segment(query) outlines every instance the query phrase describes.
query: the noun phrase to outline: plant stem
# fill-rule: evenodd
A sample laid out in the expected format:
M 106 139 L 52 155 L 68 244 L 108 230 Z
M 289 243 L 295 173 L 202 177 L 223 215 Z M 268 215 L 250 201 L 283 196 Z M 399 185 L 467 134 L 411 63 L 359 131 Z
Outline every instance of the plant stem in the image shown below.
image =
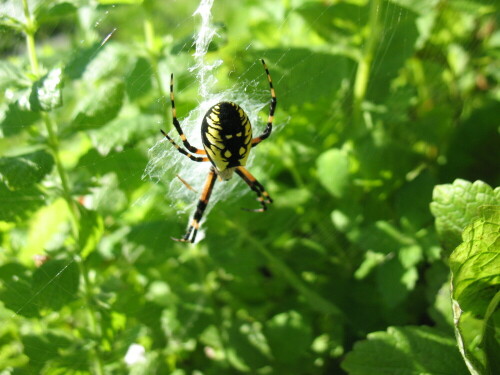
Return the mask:
M 227 220 L 228 225 L 239 231 L 245 238 L 251 244 L 267 259 L 272 267 L 279 272 L 280 275 L 294 288 L 301 294 L 312 308 L 323 313 L 330 314 L 340 319 L 344 319 L 345 315 L 336 305 L 325 299 L 307 286 L 285 263 L 271 253 L 260 241 L 249 234 L 243 226 L 238 226 L 232 220 Z
M 75 246 L 79 247 L 79 241 L 80 235 L 79 226 L 80 214 L 76 203 L 71 196 L 71 190 L 69 184 L 69 180 L 61 160 L 59 148 L 59 142 L 55 128 L 55 125 L 50 115 L 46 112 L 42 112 L 41 116 L 46 128 L 48 136 L 48 145 L 53 155 L 59 177 L 61 181 L 63 196 L 67 203 L 70 215 L 72 226 L 72 231 L 75 242 Z M 23 6 L 26 19 L 26 25 L 25 32 L 28 55 L 32 72 L 36 78 L 40 78 L 40 70 L 35 45 L 35 40 L 36 26 L 31 16 L 29 9 L 27 0 L 23 0 Z M 74 255 L 83 279 L 84 294 L 86 305 L 86 310 L 91 332 L 95 337 L 99 336 L 96 314 L 92 306 L 92 286 L 88 277 L 88 273 L 82 259 L 78 255 L 78 250 Z M 96 375 L 104 375 L 104 369 L 98 347 L 94 348 L 93 365 Z
M 154 76 L 159 92 L 161 98 L 165 98 L 165 93 L 163 89 L 161 78 L 158 67 L 158 53 L 155 46 L 155 32 L 153 23 L 149 15 L 149 12 L 146 12 L 146 16 L 144 22 L 145 45 L 148 53 Z M 166 111 L 165 116 L 166 118 Z
M 365 97 L 370 75 L 371 66 L 378 41 L 380 32 L 379 15 L 381 10 L 382 2 L 381 0 L 372 0 L 371 2 L 368 29 L 369 34 L 365 43 L 365 47 L 359 60 L 354 86 L 353 117 L 356 125 L 361 124 L 361 115 L 362 111 L 361 107 Z

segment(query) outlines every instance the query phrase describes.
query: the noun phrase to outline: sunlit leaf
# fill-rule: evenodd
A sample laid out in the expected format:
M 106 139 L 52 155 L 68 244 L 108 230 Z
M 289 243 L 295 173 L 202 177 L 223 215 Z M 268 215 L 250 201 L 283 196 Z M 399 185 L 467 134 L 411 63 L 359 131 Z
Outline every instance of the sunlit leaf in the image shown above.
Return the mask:
M 337 149 L 332 149 L 325 152 L 319 156 L 316 162 L 317 166 L 317 171 L 318 177 L 324 188 L 328 190 L 332 195 L 338 198 L 342 197 L 346 191 L 350 181 L 349 176 L 349 158 L 345 151 Z
M 498 314 L 497 307 L 500 302 L 500 206 L 484 206 L 478 211 L 479 217 L 464 229 L 463 236 L 463 241 L 450 256 L 450 265 L 452 273 L 452 293 L 454 320 L 459 347 L 470 369 L 474 369 L 475 373 L 484 373 L 484 369 L 499 363 L 494 348 L 498 348 L 497 335 L 494 328 Z M 469 323 L 472 319 L 481 319 L 483 328 L 479 329 L 472 335 L 467 332 Z M 477 336 L 484 342 L 485 346 L 477 345 Z
M 370 333 L 367 340 L 359 342 L 354 346 L 354 350 L 348 354 L 341 365 L 350 375 L 370 375 L 377 374 L 396 375 L 416 373 L 423 373 L 431 375 L 465 375 L 469 373 L 461 358 L 453 337 L 444 334 L 432 328 L 423 326 L 421 327 L 391 327 L 385 332 L 378 332 Z
M 58 68 L 52 70 L 34 84 L 29 99 L 31 111 L 49 111 L 62 105 L 62 87 L 63 83 L 62 78 L 62 69 Z
M 500 188 L 494 190 L 487 184 L 481 181 L 477 181 L 473 183 L 464 180 L 458 179 L 451 184 L 439 185 L 434 188 L 433 196 L 433 200 L 430 206 L 431 211 L 436 219 L 436 227 L 441 241 L 446 250 L 450 250 L 458 245 L 461 240 L 461 234 L 466 225 L 474 218 L 478 215 L 478 207 L 485 205 L 494 205 L 500 203 Z

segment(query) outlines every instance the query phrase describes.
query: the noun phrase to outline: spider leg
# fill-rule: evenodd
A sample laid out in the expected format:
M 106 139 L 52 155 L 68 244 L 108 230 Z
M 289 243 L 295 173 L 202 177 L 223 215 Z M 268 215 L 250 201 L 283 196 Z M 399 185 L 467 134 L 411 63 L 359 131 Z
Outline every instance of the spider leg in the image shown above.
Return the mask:
M 176 110 L 174 97 L 173 82 L 173 74 L 172 72 L 170 83 L 170 95 L 172 112 L 173 124 L 177 131 L 184 145 L 191 153 L 205 155 L 206 153 L 204 150 L 196 148 L 190 144 L 181 127 L 176 115 Z
M 266 72 L 270 87 L 271 94 L 271 98 L 270 107 L 267 125 L 264 131 L 259 137 L 253 138 L 251 142 L 253 148 L 257 145 L 262 141 L 267 138 L 268 138 L 272 131 L 272 125 L 274 118 L 274 114 L 277 103 L 276 95 L 275 94 L 275 90 L 273 86 L 271 76 L 264 60 L 260 59 L 263 65 Z
M 175 143 L 175 141 L 166 133 L 162 130 L 160 130 L 161 132 L 177 150 L 192 160 L 198 162 L 205 162 L 209 161 L 209 157 L 197 157 L 191 154 L 185 150 Z
M 199 229 L 199 224 L 210 198 L 216 179 L 217 175 L 214 166 L 211 167 L 201 194 L 195 213 L 192 219 L 185 235 L 180 239 L 172 238 L 173 240 L 183 242 L 189 242 L 194 243 L 198 229 Z
M 248 170 L 241 166 L 238 166 L 235 171 L 247 184 L 257 195 L 257 199 L 262 207 L 258 209 L 243 209 L 247 211 L 258 212 L 263 212 L 267 210 L 267 206 L 266 203 L 269 204 L 273 202 L 273 201 L 263 186 Z

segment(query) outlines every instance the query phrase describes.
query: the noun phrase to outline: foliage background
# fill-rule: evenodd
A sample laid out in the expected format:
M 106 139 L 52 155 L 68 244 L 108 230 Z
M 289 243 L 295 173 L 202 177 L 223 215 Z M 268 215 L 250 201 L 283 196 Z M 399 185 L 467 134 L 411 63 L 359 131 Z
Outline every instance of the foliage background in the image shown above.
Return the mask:
M 170 72 L 176 75 L 176 104 L 180 119 L 199 105 L 197 78 L 188 70 L 193 64 L 193 37 L 198 29 L 197 1 L 2 0 L 0 11 L 0 134 L 0 317 L 0 374 L 121 374 L 209 374 L 232 373 L 273 374 L 399 374 L 404 370 L 446 374 L 468 373 L 455 339 L 449 287 L 449 254 L 462 242 L 460 234 L 476 215 L 479 204 L 499 205 L 498 183 L 500 90 L 498 85 L 500 45 L 498 4 L 492 0 L 388 0 L 316 1 L 214 0 L 213 19 L 217 32 L 205 59 L 224 62 L 214 73 L 219 90 L 245 90 L 244 103 L 255 97 L 262 109 L 257 129 L 265 122 L 269 92 L 259 59 L 266 58 L 278 96 L 275 132 L 255 150 L 250 170 L 267 188 L 275 202 L 267 213 L 256 215 L 239 210 L 257 203 L 242 181 L 218 185 L 216 204 L 203 225 L 207 236 L 196 245 L 178 244 L 169 238 L 181 236 L 198 195 L 183 188 L 174 176 L 177 172 L 195 186 L 201 179 L 162 139 L 158 129 L 172 130 L 167 83 Z M 461 329 L 475 365 L 485 374 L 496 366 L 488 360 L 498 347 L 496 304 L 487 304 L 498 289 L 498 271 L 489 271 L 485 301 L 468 304 L 471 315 Z M 147 164 L 153 159 L 160 163 L 161 179 L 142 178 Z M 492 221 L 496 214 L 484 213 L 476 226 Z M 482 336 L 494 338 L 485 348 L 477 343 Z M 452 269 L 463 262 L 459 254 L 452 258 Z

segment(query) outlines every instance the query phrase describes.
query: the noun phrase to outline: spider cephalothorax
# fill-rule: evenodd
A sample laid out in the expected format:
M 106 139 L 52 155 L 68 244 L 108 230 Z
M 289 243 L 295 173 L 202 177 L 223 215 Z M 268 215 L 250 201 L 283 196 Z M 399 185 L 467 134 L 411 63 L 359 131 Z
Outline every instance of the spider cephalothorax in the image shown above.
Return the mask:
M 252 128 L 247 115 L 238 104 L 230 102 L 221 102 L 214 105 L 208 110 L 203 119 L 201 127 L 201 133 L 204 150 L 196 148 L 189 143 L 177 119 L 173 89 L 173 74 L 171 75 L 170 92 L 172 111 L 173 123 L 184 145 L 188 151 L 176 144 L 171 137 L 162 130 L 162 134 L 175 146 L 178 151 L 196 162 L 205 162 L 210 161 L 212 164 L 193 218 L 184 237 L 177 241 L 194 242 L 202 215 L 208 203 L 217 175 L 223 180 L 229 180 L 235 171 L 243 179 L 256 194 L 262 208 L 251 211 L 264 212 L 267 208 L 266 204 L 272 203 L 272 200 L 264 188 L 245 167 L 251 149 L 271 134 L 275 108 L 277 102 L 270 74 L 264 60 L 261 60 L 266 72 L 271 92 L 271 100 L 268 120 L 266 128 L 259 137 L 252 138 Z

